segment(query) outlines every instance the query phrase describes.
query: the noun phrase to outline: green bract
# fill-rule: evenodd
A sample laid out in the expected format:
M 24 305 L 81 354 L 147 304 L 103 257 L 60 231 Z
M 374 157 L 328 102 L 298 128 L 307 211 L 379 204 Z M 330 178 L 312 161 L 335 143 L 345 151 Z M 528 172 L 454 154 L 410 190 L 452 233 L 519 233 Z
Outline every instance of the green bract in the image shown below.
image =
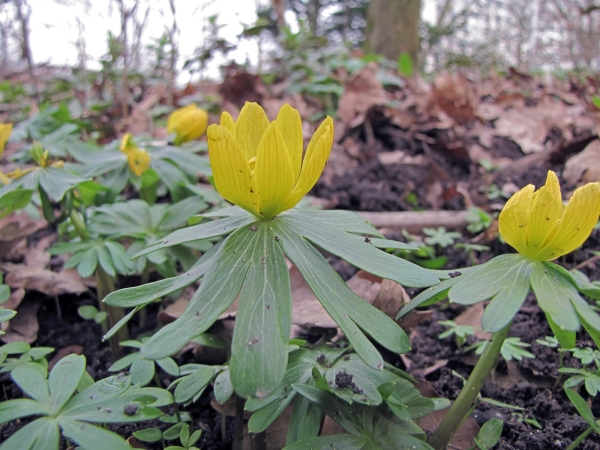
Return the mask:
M 571 273 L 560 266 L 551 262 L 532 260 L 519 254 L 508 254 L 496 257 L 484 264 L 466 269 L 461 269 L 445 276 L 454 276 L 422 292 L 400 311 L 397 317 L 403 317 L 417 307 L 429 305 L 448 297 L 451 302 L 468 305 L 491 299 L 482 316 L 481 323 L 485 331 L 494 332 L 501 330 L 511 322 L 523 303 L 528 293 L 533 290 L 540 306 L 558 340 L 564 348 L 573 348 L 575 344 L 575 334 L 582 325 L 598 345 L 600 345 L 600 318 L 580 294 L 583 294 L 600 301 L 600 287 L 591 283 L 580 273 Z
M 33 415 L 42 416 L 26 425 L 8 439 L 2 446 L 2 450 L 59 450 L 60 430 L 67 437 L 78 443 L 81 447 L 91 450 L 126 450 L 131 448 L 122 437 L 91 423 L 119 423 L 134 422 L 153 419 L 163 414 L 157 407 L 172 403 L 172 396 L 164 390 L 132 386 L 130 376 L 114 376 L 94 383 L 85 370 L 86 362 L 85 357 L 72 354 L 60 360 L 48 376 L 46 369 L 39 364 L 28 363 L 15 368 L 11 374 L 13 380 L 30 398 L 16 399 L 0 403 L 0 424 Z
M 186 310 L 175 322 L 164 327 L 142 346 L 141 354 L 144 359 L 161 359 L 178 351 L 191 339 L 207 330 L 239 295 L 240 299 L 231 352 L 230 371 L 231 381 L 237 393 L 245 397 L 265 398 L 279 385 L 286 370 L 292 311 L 290 281 L 285 258 L 289 258 L 299 270 L 323 306 L 340 327 L 357 353 L 369 367 L 383 369 L 383 358 L 365 334 L 392 352 L 403 353 L 410 349 L 408 337 L 392 319 L 357 296 L 330 266 L 315 245 L 366 271 L 408 286 L 423 287 L 438 283 L 438 278 L 430 272 L 377 248 L 407 248 L 406 244 L 386 240 L 368 223 L 353 213 L 340 211 L 289 210 L 269 220 L 257 220 L 253 215 L 236 206 L 205 216 L 221 218 L 177 231 L 139 253 L 138 256 L 179 244 L 212 237 L 228 235 L 220 244 L 213 247 L 185 274 L 139 287 L 126 289 L 111 294 L 105 300 L 109 305 L 140 308 L 158 298 L 186 286 L 203 277 L 202 283 Z

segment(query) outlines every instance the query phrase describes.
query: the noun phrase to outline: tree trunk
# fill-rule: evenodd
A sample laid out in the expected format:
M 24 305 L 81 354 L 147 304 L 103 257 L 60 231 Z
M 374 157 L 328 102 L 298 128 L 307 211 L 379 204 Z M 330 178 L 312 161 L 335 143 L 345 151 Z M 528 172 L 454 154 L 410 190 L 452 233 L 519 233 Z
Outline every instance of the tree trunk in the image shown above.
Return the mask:
M 411 56 L 413 63 L 417 68 L 420 45 L 419 29 L 421 6 L 421 0 L 370 0 L 367 21 L 367 35 L 366 50 L 381 54 L 392 60 L 397 60 L 400 54 L 406 52 Z

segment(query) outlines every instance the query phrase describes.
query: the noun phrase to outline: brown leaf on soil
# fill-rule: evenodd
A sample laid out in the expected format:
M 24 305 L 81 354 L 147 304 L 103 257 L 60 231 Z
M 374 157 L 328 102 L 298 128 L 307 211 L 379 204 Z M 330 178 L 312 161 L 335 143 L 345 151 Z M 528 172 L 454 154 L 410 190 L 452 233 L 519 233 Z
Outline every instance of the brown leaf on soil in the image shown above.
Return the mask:
M 46 250 L 56 238 L 56 234 L 53 233 L 40 239 L 35 245 L 29 247 L 24 251 L 25 263 L 27 267 L 43 269 L 46 268 L 50 261 L 51 255 Z
M 570 183 L 577 183 L 581 182 L 586 183 L 600 181 L 600 140 L 597 139 L 588 144 L 583 151 L 567 160 L 563 174 L 563 178 Z
M 476 99 L 473 93 L 473 89 L 464 75 L 443 73 L 438 75 L 433 82 L 432 99 L 435 105 L 448 116 L 452 120 L 458 124 L 463 125 L 475 119 L 475 111 Z
M 8 273 L 5 279 L 5 283 L 14 289 L 19 288 L 23 288 L 27 290 L 36 290 L 50 296 L 55 296 L 66 293 L 75 294 L 81 294 L 88 291 L 76 269 L 64 269 L 57 273 L 50 270 L 33 267 L 29 267 L 23 264 L 18 264 L 6 263 L 1 265 L 1 268 Z
M 499 119 L 495 122 L 496 132 L 497 136 L 503 136 L 509 138 L 519 145 L 524 153 L 538 153 L 544 151 L 544 142 L 548 133 L 548 129 L 540 116 L 527 109 L 523 110 L 511 109 L 504 112 Z
M 232 62 L 225 70 L 225 78 L 219 88 L 220 94 L 226 99 L 239 107 L 243 106 L 245 102 L 261 102 L 268 92 L 260 76 L 248 73 L 243 68 Z
M 182 314 L 189 304 L 190 301 L 198 288 L 194 285 L 185 288 L 181 296 L 174 302 L 168 305 L 164 310 L 159 312 L 157 318 L 160 323 L 164 325 L 168 324 L 176 320 Z
M 126 441 L 128 445 L 132 448 L 136 449 L 140 449 L 144 450 L 148 448 L 140 441 L 134 436 L 130 436 Z
M 39 330 L 39 324 L 37 318 L 37 313 L 40 305 L 39 301 L 25 299 L 20 305 L 17 311 L 17 315 L 10 321 L 10 324 L 5 334 L 0 337 L 1 340 L 7 343 L 11 342 L 20 341 L 26 342 L 30 344 L 37 340 L 37 334 Z
M 353 128 L 363 123 L 365 119 L 367 111 L 372 107 L 378 105 L 383 105 L 387 100 L 386 94 L 382 84 L 377 77 L 373 66 L 369 65 L 359 71 L 346 82 L 343 93 L 338 104 L 338 118 L 349 128 Z
M 47 222 L 42 219 L 34 219 L 23 212 L 19 214 L 12 214 L 0 220 L 0 260 L 6 260 L 10 252 L 20 244 L 23 240 L 37 231 L 47 226 Z
M 457 431 L 448 445 L 446 449 L 459 450 L 467 450 L 473 446 L 474 440 L 480 429 L 476 421 L 470 416 Z M 446 409 L 435 411 L 430 415 L 423 418 L 419 421 L 419 425 L 422 429 L 431 433 L 436 429 L 449 409 L 448 407 Z
M 394 319 L 401 308 L 410 301 L 410 298 L 403 287 L 399 284 L 391 280 L 383 279 L 381 282 L 379 291 L 376 295 L 372 303 L 372 305 L 379 309 L 390 317 Z

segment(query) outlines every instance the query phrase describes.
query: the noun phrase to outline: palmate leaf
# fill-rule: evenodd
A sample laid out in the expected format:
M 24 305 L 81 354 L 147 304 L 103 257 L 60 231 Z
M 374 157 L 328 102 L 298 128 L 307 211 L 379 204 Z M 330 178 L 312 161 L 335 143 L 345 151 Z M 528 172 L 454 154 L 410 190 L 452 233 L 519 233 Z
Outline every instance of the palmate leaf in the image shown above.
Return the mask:
M 144 344 L 141 353 L 145 359 L 160 359 L 175 353 L 192 338 L 204 332 L 240 293 L 240 303 L 233 340 L 230 376 L 237 393 L 247 397 L 265 397 L 277 387 L 285 372 L 291 316 L 291 297 L 288 273 L 284 254 L 296 265 L 328 312 L 340 326 L 361 358 L 372 368 L 382 371 L 383 359 L 366 334 L 391 351 L 401 353 L 410 349 L 408 337 L 393 320 L 355 294 L 329 265 L 313 243 L 374 274 L 413 286 L 426 286 L 439 282 L 436 275 L 378 249 L 377 246 L 387 247 L 394 246 L 393 242 L 385 240 L 370 224 L 355 214 L 344 212 L 290 210 L 269 221 L 259 221 L 238 206 L 203 217 L 223 217 L 216 220 L 178 230 L 135 255 L 140 256 L 183 243 L 231 233 L 214 253 L 201 285 L 184 313 L 172 324 L 165 327 Z M 129 301 L 125 301 L 125 296 L 117 292 L 107 298 L 107 303 L 122 306 L 137 306 L 147 302 L 150 295 L 161 296 L 179 278 L 155 283 L 156 291 L 148 286 L 128 290 Z M 374 236 L 375 243 L 358 235 Z

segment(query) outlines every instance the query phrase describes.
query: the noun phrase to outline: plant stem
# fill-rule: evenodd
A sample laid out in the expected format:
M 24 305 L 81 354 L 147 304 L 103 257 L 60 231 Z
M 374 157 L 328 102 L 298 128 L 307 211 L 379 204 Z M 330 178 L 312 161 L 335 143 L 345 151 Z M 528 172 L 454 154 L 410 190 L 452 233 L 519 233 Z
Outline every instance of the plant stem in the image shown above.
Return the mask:
M 559 369 L 564 367 L 564 352 L 559 351 Z M 557 389 L 562 379 L 562 372 L 559 371 L 558 374 L 556 381 L 553 388 L 555 390 Z
M 458 397 L 447 412 L 442 421 L 427 443 L 437 450 L 444 450 L 478 396 L 482 388 L 485 381 L 494 367 L 503 343 L 506 338 L 511 325 L 509 323 L 505 328 L 493 334 L 487 344 L 484 351 L 460 393 Z
M 142 273 L 141 278 L 141 284 L 142 286 L 148 283 L 150 275 L 150 263 L 151 262 L 147 261 Z M 146 327 L 147 315 L 147 308 L 142 308 L 139 312 L 139 321 L 140 329 L 144 331 Z
M 223 445 L 225 445 L 226 439 L 227 431 L 226 414 L 222 412 L 221 413 L 221 440 Z
M 239 396 L 236 396 L 236 406 L 235 425 L 235 429 L 233 441 L 232 446 L 232 450 L 242 450 L 243 440 L 244 411 L 244 406 L 245 402 L 243 398 Z
M 72 209 L 69 214 L 69 216 L 77 234 L 81 239 L 83 241 L 87 241 L 90 237 L 90 233 L 89 233 L 83 220 L 75 209 Z
M 593 430 L 593 429 L 594 428 L 590 427 L 588 429 L 584 431 L 581 435 L 577 437 L 566 450 L 574 450 L 581 443 L 582 443 Z
M 162 388 L 162 383 L 161 385 L 160 379 L 158 375 L 158 372 L 155 370 L 154 374 L 153 379 L 155 383 L 158 388 Z
M 106 296 L 115 290 L 115 283 L 113 278 L 104 271 L 99 263 L 96 268 L 96 276 L 97 294 L 99 305 L 99 309 L 106 312 L 108 325 L 103 322 L 103 332 L 105 327 L 111 328 L 121 320 L 125 315 L 123 308 L 112 307 L 102 301 Z M 120 350 L 118 343 L 129 339 L 129 335 L 127 327 L 122 327 L 117 333 L 110 338 L 111 349 L 115 355 L 120 355 Z
M 178 423 L 182 422 L 181 418 L 181 414 L 176 401 L 175 400 L 173 404 L 174 408 L 174 412 Z

